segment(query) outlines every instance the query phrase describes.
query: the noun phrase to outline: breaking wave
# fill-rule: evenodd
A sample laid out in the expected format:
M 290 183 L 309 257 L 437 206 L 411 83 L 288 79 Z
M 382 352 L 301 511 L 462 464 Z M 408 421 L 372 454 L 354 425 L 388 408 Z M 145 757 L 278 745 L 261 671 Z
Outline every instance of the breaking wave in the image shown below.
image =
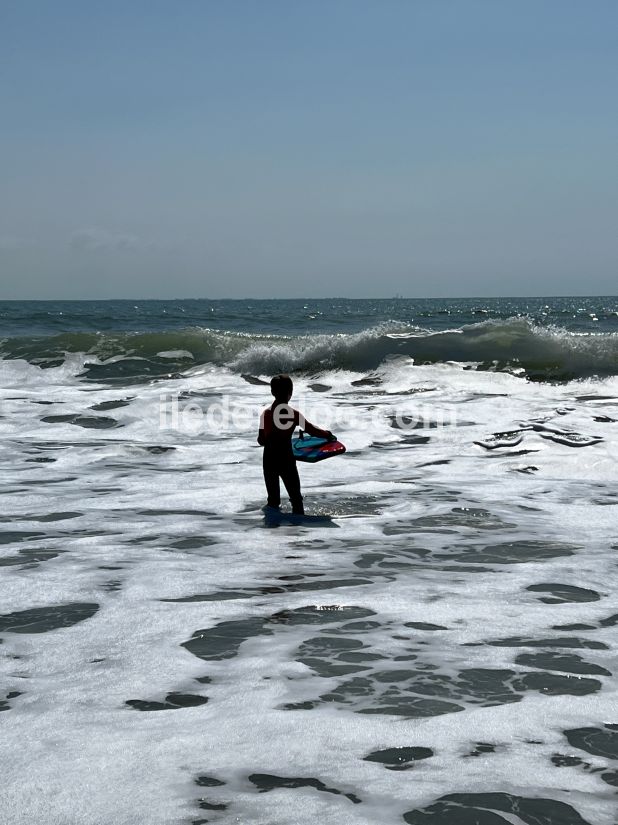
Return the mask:
M 472 365 L 477 369 L 509 370 L 536 380 L 561 380 L 618 374 L 618 333 L 581 334 L 554 327 L 542 327 L 524 319 L 486 321 L 451 330 L 437 332 L 401 324 L 385 324 L 354 334 L 331 334 L 296 336 L 247 334 L 200 328 L 147 333 L 68 333 L 42 337 L 8 338 L 0 342 L 0 356 L 6 359 L 23 359 L 44 368 L 62 365 L 69 355 L 80 353 L 86 359 L 81 377 L 101 381 L 145 380 L 170 375 L 208 364 L 260 375 L 268 375 L 278 372 L 318 372 L 341 369 L 363 372 L 374 369 L 389 358 L 400 357 L 412 358 L 416 364 L 456 362 Z

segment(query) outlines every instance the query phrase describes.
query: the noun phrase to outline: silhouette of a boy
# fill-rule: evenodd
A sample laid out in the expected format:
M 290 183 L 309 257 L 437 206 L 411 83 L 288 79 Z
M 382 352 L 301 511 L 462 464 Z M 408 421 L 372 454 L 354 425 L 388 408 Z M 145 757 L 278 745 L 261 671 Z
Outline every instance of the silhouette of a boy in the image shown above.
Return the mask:
M 271 390 L 274 400 L 271 406 L 265 409 L 261 415 L 257 442 L 264 447 L 263 460 L 263 468 L 269 507 L 280 508 L 280 477 L 284 484 L 291 502 L 293 513 L 304 514 L 304 510 L 299 477 L 291 442 L 294 431 L 297 426 L 314 436 L 330 439 L 334 438 L 331 432 L 317 427 L 305 419 L 303 415 L 289 404 L 293 391 L 293 383 L 289 375 L 281 374 L 273 377 L 270 382 Z

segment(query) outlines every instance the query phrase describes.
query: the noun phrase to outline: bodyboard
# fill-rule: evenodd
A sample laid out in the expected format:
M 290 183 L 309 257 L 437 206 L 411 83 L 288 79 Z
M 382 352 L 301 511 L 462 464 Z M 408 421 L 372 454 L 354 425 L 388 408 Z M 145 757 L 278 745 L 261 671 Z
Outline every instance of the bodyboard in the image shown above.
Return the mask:
M 313 463 L 345 453 L 346 449 L 344 445 L 337 440 L 329 440 L 317 437 L 305 435 L 300 436 L 292 439 L 292 447 L 294 455 L 297 461 L 301 461 Z

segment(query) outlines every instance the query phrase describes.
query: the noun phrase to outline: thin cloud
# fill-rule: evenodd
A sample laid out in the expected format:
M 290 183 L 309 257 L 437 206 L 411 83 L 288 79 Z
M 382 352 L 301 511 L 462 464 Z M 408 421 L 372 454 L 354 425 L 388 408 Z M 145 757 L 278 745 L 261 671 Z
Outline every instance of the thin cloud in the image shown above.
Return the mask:
M 76 251 L 106 251 L 129 252 L 145 246 L 138 237 L 130 234 L 113 232 L 101 227 L 93 227 L 76 231 L 70 237 L 69 246 Z

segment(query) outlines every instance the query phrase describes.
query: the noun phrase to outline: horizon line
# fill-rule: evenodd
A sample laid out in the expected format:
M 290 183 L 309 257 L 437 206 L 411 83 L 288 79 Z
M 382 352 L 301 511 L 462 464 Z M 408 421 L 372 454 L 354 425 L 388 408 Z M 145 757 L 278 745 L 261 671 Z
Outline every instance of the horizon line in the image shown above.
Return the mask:
M 235 301 L 239 302 L 244 301 L 353 301 L 413 301 L 436 300 L 448 301 L 465 300 L 551 299 L 560 298 L 601 298 L 618 299 L 618 295 L 612 295 L 581 293 L 570 294 L 508 295 L 488 295 L 430 296 L 380 296 L 358 297 L 345 296 L 307 297 L 261 297 L 245 296 L 236 298 L 226 297 L 197 297 L 193 296 L 156 298 L 145 297 L 65 298 L 0 298 L 0 303 L 27 302 L 98 302 L 123 301 L 130 302 L 141 301 L 158 302 L 181 301 L 208 301 L 212 302 Z

